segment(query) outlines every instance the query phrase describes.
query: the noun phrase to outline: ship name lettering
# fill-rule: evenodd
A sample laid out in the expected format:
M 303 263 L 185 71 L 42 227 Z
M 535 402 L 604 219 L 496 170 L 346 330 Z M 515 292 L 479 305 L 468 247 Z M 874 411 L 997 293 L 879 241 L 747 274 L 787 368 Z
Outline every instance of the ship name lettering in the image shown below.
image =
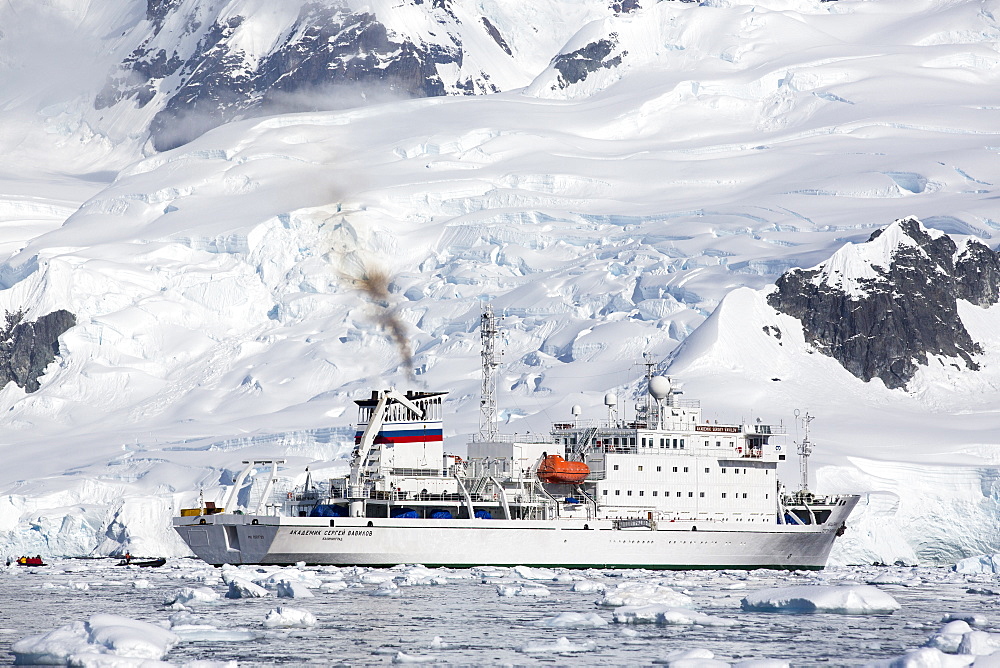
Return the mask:
M 698 425 L 697 425 L 695 427 L 695 431 L 706 432 L 737 433 L 739 433 L 740 429 L 739 427 L 731 426 Z
M 320 535 L 322 531 L 318 530 L 310 530 L 302 529 L 300 530 L 291 530 L 290 533 L 292 535 Z

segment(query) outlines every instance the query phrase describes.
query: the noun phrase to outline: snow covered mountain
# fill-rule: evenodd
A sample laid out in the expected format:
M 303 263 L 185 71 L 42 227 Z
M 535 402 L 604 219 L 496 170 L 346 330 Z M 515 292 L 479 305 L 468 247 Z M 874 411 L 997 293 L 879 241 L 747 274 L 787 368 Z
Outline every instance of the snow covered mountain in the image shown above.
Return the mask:
M 975 237 L 992 246 L 997 179 L 1000 31 L 988 7 L 977 2 L 768 0 L 762 3 L 374 3 L 353 5 L 184 1 L 159 3 L 49 3 L 34 13 L 18 2 L 3 8 L 4 53 L 0 169 L 0 308 L 34 323 L 62 309 L 75 318 L 33 392 L 9 382 L 0 392 L 6 466 L 0 477 L 0 541 L 7 552 L 75 554 L 129 547 L 135 554 L 183 551 L 167 527 L 172 509 L 223 493 L 241 459 L 281 454 L 289 460 L 288 485 L 306 464 L 319 476 L 336 468 L 353 416 L 351 400 L 374 386 L 413 385 L 450 390 L 447 445 L 459 453 L 478 422 L 478 312 L 486 299 L 505 312 L 504 428 L 540 430 L 578 404 L 597 412 L 607 391 L 633 397 L 645 350 L 665 359 L 684 341 L 670 368 L 717 417 L 789 417 L 795 408 L 814 411 L 819 489 L 868 492 L 867 504 L 837 558 L 843 561 L 947 560 L 997 547 L 994 351 L 1000 350 L 990 309 L 954 301 L 969 340 L 959 346 L 980 370 L 925 346 L 930 360 L 897 389 L 860 379 L 815 349 L 823 331 L 775 311 L 762 291 L 788 269 L 814 266 L 903 216 L 919 217 L 930 240 Z M 279 113 L 227 123 L 173 150 L 158 152 L 148 143 L 151 124 L 184 109 L 210 110 L 215 120 L 268 113 L 285 67 L 290 91 L 313 86 L 316 69 L 348 78 L 347 54 L 325 37 L 354 20 L 357 35 L 385 34 L 371 60 L 408 73 L 433 65 L 442 88 L 420 88 L 413 77 L 410 93 L 456 93 L 392 101 L 365 84 L 366 105 L 336 99 L 317 112 Z M 48 21 L 53 52 L 91 63 L 75 86 L 63 74 L 59 91 L 25 74 L 28 55 L 57 75 L 66 68 L 24 37 L 39 15 Z M 393 331 L 412 354 L 412 373 Z

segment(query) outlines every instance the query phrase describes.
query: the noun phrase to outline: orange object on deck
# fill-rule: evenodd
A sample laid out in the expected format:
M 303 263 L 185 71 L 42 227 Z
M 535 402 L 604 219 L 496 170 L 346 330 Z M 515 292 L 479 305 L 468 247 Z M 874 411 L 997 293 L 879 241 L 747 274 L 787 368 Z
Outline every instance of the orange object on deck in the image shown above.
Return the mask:
M 537 475 L 541 481 L 548 483 L 576 484 L 584 481 L 590 473 L 590 469 L 585 463 L 566 460 L 558 455 L 548 455 L 540 463 L 537 470 Z

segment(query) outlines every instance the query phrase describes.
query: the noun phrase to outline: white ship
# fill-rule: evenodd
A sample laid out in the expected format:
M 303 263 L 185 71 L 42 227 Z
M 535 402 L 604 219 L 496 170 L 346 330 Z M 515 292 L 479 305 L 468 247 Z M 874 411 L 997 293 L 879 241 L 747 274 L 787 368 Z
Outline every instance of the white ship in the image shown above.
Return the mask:
M 430 566 L 521 565 L 590 568 L 617 567 L 663 569 L 726 568 L 822 569 L 859 496 L 816 496 L 807 489 L 808 432 L 800 445 L 802 480 L 798 491 L 787 495 L 777 477 L 778 462 L 786 458 L 780 425 L 708 422 L 697 402 L 682 400 L 670 381 L 647 370 L 648 399 L 631 421 L 618 418 L 613 395 L 608 395 L 608 420 L 586 422 L 575 406 L 572 422 L 557 423 L 546 436 L 500 435 L 494 427 L 492 334 L 495 330 L 491 312 L 484 315 L 484 430 L 469 444 L 466 460 L 443 452 L 442 406 L 446 392 L 377 391 L 360 401 L 356 444 L 348 477 L 317 482 L 308 477 L 303 487 L 275 495 L 273 487 L 281 460 L 249 461 L 220 509 L 208 503 L 174 518 L 174 528 L 199 557 L 211 564 L 312 564 L 386 566 L 412 562 Z M 245 481 L 256 470 L 267 482 L 253 508 L 230 511 Z

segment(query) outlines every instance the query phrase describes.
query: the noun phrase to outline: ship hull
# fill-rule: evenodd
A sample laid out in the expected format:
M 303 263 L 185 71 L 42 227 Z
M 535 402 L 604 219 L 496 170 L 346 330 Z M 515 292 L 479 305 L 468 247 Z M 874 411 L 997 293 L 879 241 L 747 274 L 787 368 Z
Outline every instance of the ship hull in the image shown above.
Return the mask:
M 857 500 L 841 505 L 824 525 L 777 525 L 749 528 L 734 523 L 726 525 L 693 521 L 661 522 L 648 526 L 621 528 L 612 520 L 402 520 L 354 518 L 297 518 L 243 515 L 215 515 L 198 518 L 174 518 L 174 528 L 198 556 L 210 564 L 257 564 L 286 565 L 300 562 L 325 565 L 387 567 L 403 563 L 419 563 L 430 566 L 467 567 L 481 565 L 513 566 L 518 565 L 583 568 L 716 569 L 823 569 L 839 529 Z

